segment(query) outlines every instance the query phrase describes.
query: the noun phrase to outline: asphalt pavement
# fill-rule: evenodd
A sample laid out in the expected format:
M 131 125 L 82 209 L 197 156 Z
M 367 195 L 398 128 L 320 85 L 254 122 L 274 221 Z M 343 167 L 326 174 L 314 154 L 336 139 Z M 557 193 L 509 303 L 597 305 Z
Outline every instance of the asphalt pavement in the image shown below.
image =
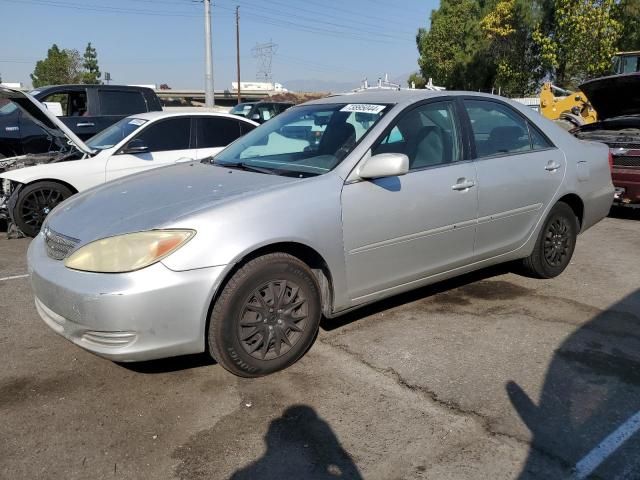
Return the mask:
M 264 379 L 250 380 L 235 378 L 203 354 L 123 366 L 87 353 L 52 332 L 37 316 L 26 275 L 25 254 L 29 240 L 0 240 L 0 479 L 337 479 L 636 479 L 640 478 L 640 310 L 640 219 L 633 215 L 606 219 L 580 237 L 571 267 L 554 280 L 534 280 L 516 275 L 508 266 L 481 271 L 384 301 L 335 320 L 324 320 L 318 339 L 307 355 L 293 367 Z

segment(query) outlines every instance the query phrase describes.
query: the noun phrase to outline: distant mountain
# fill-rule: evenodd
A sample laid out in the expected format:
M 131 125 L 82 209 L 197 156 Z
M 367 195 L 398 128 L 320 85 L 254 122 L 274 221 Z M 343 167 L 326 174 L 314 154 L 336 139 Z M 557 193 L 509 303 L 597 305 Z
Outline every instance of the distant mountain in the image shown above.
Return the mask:
M 283 87 L 293 92 L 323 92 L 338 93 L 347 92 L 359 87 L 361 82 L 359 80 L 347 81 L 329 81 L 313 79 L 300 79 L 296 80 L 281 81 Z

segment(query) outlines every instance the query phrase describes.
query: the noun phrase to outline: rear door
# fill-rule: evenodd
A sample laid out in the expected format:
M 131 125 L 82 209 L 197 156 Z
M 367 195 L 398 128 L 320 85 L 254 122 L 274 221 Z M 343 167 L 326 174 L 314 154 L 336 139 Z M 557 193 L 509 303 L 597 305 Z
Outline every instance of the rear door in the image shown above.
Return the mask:
M 466 97 L 464 104 L 475 153 L 475 161 L 478 178 L 478 220 L 475 253 L 479 260 L 509 252 L 523 245 L 530 235 L 559 188 L 566 172 L 566 161 L 563 153 L 558 149 L 526 117 L 504 102 Z
M 107 181 L 153 168 L 164 166 L 183 161 L 195 159 L 196 150 L 192 145 L 191 127 L 192 119 L 188 116 L 181 116 L 172 118 L 158 120 L 148 125 L 131 139 L 128 144 L 135 142 L 147 146 L 147 151 L 142 153 L 124 153 L 126 146 L 108 160 L 106 168 L 106 177 Z
M 196 136 L 197 152 L 195 158 L 202 159 L 214 155 L 241 136 L 256 128 L 247 122 L 226 117 L 212 116 L 195 116 L 196 127 Z
M 99 88 L 93 89 L 94 95 L 89 97 L 94 100 L 90 104 L 90 108 L 99 112 L 99 116 L 97 116 L 90 122 L 95 124 L 97 131 L 101 131 L 109 126 L 126 117 L 135 114 L 147 112 L 148 108 L 147 102 L 142 92 L 138 90 L 123 90 Z

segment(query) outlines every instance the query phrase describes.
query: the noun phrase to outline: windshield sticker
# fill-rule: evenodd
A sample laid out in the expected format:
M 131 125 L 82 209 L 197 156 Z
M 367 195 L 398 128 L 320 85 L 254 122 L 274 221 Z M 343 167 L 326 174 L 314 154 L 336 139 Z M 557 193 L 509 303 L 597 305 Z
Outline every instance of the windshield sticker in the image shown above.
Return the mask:
M 386 107 L 385 105 L 367 104 L 349 104 L 344 107 L 339 111 L 344 112 L 357 112 L 364 113 L 377 114 L 383 111 Z
M 147 122 L 145 121 L 147 120 L 139 119 L 132 119 L 132 120 L 128 122 L 128 124 L 138 126 L 140 126 Z

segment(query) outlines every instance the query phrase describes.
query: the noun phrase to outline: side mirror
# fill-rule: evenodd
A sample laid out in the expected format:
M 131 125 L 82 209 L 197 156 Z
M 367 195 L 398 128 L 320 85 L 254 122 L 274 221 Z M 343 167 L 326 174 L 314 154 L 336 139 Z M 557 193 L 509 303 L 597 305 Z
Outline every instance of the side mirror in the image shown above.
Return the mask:
M 256 113 L 251 116 L 251 120 L 258 122 L 262 121 L 261 120 L 260 114 Z
M 391 153 L 383 153 L 371 157 L 365 161 L 364 165 L 360 168 L 359 175 L 361 179 L 371 179 L 387 177 L 391 177 L 405 175 L 409 170 L 409 159 L 405 154 Z
M 149 151 L 149 149 L 142 139 L 133 139 L 123 148 L 121 153 L 126 154 L 135 154 L 144 153 Z

